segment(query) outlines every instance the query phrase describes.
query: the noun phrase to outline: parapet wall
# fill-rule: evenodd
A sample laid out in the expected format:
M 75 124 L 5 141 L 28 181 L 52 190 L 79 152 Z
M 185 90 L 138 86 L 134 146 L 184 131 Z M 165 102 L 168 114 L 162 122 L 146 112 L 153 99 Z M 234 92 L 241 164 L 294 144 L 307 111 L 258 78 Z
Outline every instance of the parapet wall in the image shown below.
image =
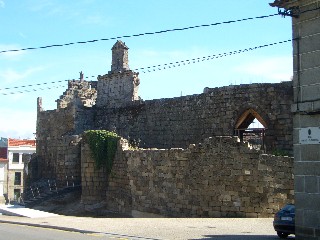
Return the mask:
M 233 136 L 235 132 L 235 125 L 243 113 L 249 109 L 251 109 L 258 113 L 266 123 L 266 134 L 265 141 L 267 152 L 271 152 L 275 150 L 280 150 L 292 153 L 292 115 L 290 110 L 292 102 L 292 82 L 285 82 L 276 84 L 256 84 L 232 86 L 211 89 L 207 88 L 203 94 L 180 97 L 168 99 L 162 99 L 146 101 L 136 101 L 126 107 L 116 108 L 97 107 L 96 115 L 95 128 L 115 131 L 124 138 L 138 142 L 140 147 L 147 148 L 151 147 L 162 148 L 181 147 L 185 148 L 191 143 L 201 142 L 206 138 L 213 136 Z
M 192 144 L 186 149 L 151 149 L 125 150 L 120 147 L 115 160 L 113 169 L 106 186 L 105 175 L 99 171 L 95 171 L 93 162 L 89 154 L 85 154 L 88 159 L 82 158 L 82 170 L 83 202 L 89 204 L 104 198 L 108 205 L 109 210 L 130 214 L 134 211 L 157 214 L 162 216 L 175 217 L 272 217 L 275 212 L 286 203 L 293 202 L 293 159 L 289 157 L 279 157 L 263 154 L 249 148 L 246 144 L 238 142 L 236 138 L 226 137 L 215 137 L 206 139 L 202 144 Z M 88 152 L 88 147 L 82 146 L 84 150 Z M 89 189 L 95 189 L 95 193 Z

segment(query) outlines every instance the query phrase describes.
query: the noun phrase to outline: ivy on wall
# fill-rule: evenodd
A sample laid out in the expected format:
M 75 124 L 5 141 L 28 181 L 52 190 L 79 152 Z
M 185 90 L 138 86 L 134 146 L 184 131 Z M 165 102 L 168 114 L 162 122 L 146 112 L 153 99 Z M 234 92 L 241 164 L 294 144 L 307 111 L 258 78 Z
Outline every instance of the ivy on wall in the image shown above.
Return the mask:
M 92 156 L 95 161 L 95 166 L 97 169 L 103 167 L 105 167 L 108 174 L 110 173 L 112 168 L 115 155 L 117 149 L 117 145 L 119 137 L 116 133 L 107 131 L 105 130 L 89 130 L 84 132 L 84 138 L 85 140 L 89 145 L 92 155 Z

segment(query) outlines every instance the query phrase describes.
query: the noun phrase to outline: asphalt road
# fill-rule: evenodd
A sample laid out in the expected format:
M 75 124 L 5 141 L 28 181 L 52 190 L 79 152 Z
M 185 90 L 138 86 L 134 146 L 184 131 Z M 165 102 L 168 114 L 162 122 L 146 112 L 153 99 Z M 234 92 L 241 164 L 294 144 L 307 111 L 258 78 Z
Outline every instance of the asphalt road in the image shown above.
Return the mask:
M 34 227 L 30 226 L 26 226 L 14 224 L 0 223 L 0 240 L 41 240 L 61 240 L 59 239 L 68 240 L 92 240 L 119 239 L 126 240 L 124 239 L 143 240 L 152 240 L 158 238 L 148 238 L 140 236 L 132 236 L 124 234 L 116 234 L 105 232 L 81 232 L 83 233 L 75 232 L 65 231 L 47 228 Z M 275 235 L 248 235 L 248 233 L 238 234 L 226 233 L 222 235 L 217 234 L 213 235 L 203 235 L 202 238 L 196 238 L 199 240 L 201 239 L 206 240 L 212 239 L 219 240 L 261 240 L 275 240 L 280 239 Z M 287 238 L 290 239 L 294 239 L 294 236 Z M 195 239 L 193 238 L 185 238 L 188 239 Z
M 106 240 L 113 239 L 111 240 L 120 239 L 140 239 L 142 240 L 146 238 L 134 238 L 110 234 L 100 233 L 83 233 L 66 231 L 54 229 L 34 227 L 30 226 L 17 225 L 13 224 L 6 224 L 0 223 L 0 240 Z

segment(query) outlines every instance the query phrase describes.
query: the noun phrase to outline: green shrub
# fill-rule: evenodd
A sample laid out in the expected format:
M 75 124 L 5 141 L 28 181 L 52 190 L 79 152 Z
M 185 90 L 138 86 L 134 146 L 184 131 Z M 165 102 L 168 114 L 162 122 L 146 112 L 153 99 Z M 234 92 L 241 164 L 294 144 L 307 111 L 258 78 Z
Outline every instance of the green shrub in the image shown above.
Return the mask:
M 110 173 L 112 168 L 115 155 L 117 149 L 117 145 L 119 137 L 116 133 L 107 131 L 105 130 L 89 130 L 84 133 L 84 138 L 85 140 L 89 145 L 92 155 L 92 156 L 95 161 L 95 166 L 97 169 L 103 167 L 105 167 L 108 174 Z

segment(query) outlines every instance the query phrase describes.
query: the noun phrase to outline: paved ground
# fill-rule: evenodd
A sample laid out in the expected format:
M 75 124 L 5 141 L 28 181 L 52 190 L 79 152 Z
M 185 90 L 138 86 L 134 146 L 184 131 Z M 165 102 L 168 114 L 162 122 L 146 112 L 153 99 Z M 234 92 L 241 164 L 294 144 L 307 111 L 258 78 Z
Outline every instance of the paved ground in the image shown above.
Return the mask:
M 8 216 L 3 216 L 0 216 L 0 223 L 11 223 L 24 224 L 32 226 L 40 226 L 68 230 L 99 234 L 111 234 L 118 238 L 133 239 L 141 238 L 142 239 L 148 238 L 153 239 L 222 239 L 226 240 L 237 239 L 246 239 L 250 240 L 257 239 L 278 239 L 272 227 L 272 219 L 268 218 L 260 219 L 228 219 L 206 218 L 116 218 L 88 218 L 78 217 L 60 216 L 40 218 L 32 218 Z
M 35 227 L 50 228 L 68 231 L 101 236 L 112 236 L 123 239 L 216 239 L 232 240 L 235 239 L 239 240 L 268 239 L 278 239 L 272 225 L 273 218 L 261 218 L 257 219 L 253 218 L 103 218 L 81 217 L 66 216 L 43 212 L 37 210 L 11 206 L 0 205 L 0 212 L 7 213 L 11 212 L 14 216 L 0 215 L 0 224 L 10 226 L 7 224 L 24 225 Z
M 113 240 L 118 239 L 124 240 L 128 239 L 133 240 L 143 240 L 158 239 L 153 237 L 153 238 L 135 235 L 129 235 L 124 233 L 120 234 L 107 232 L 94 233 L 90 232 L 76 232 L 59 230 L 29 226 L 13 224 L 0 223 L 0 240 L 22 240 L 20 239 L 29 240 L 55 240 L 59 239 L 72 240 Z M 240 240 L 267 239 L 265 240 L 278 239 L 274 236 L 260 235 L 228 235 L 222 234 L 224 235 L 209 235 L 203 236 L 195 239 L 212 239 L 235 240 Z M 178 235 L 171 235 L 165 239 L 180 239 L 176 237 Z M 190 235 L 182 239 L 192 239 Z M 170 234 L 170 232 L 167 233 Z
M 56 214 L 51 213 L 37 210 L 23 207 L 18 205 L 1 205 L 0 203 L 0 213 L 5 214 L 3 215 L 17 216 L 33 218 L 50 217 L 56 216 Z

